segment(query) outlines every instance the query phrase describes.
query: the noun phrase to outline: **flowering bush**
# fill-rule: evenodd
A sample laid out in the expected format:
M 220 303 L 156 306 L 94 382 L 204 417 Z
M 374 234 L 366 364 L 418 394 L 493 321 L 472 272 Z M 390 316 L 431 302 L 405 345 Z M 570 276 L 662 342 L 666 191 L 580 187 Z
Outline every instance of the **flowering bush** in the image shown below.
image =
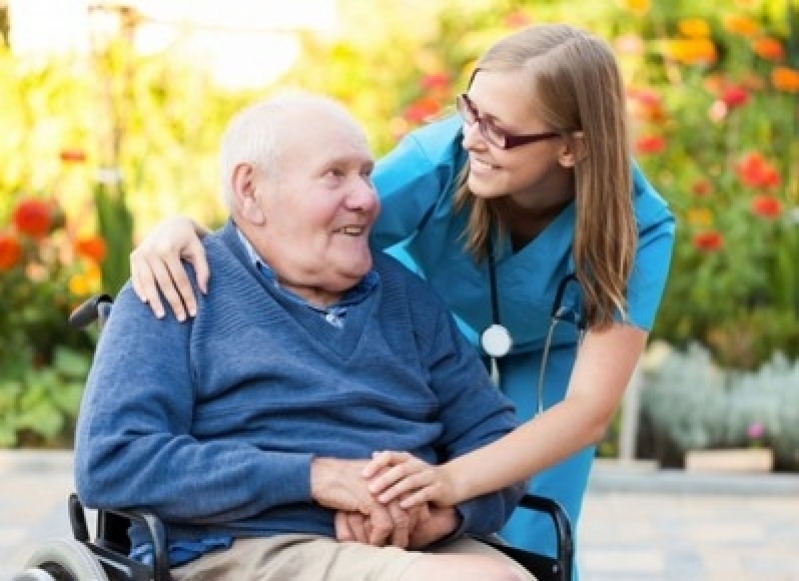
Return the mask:
M 582 3 L 579 12 L 569 3 L 523 3 L 507 0 L 482 3 L 442 2 L 443 8 L 420 29 L 380 25 L 371 2 L 352 18 L 354 31 L 329 44 L 311 40 L 288 81 L 332 92 L 347 103 L 370 128 L 378 154 L 390 148 L 402 134 L 449 110 L 456 94 L 464 90 L 475 60 L 493 41 L 532 22 L 565 20 L 589 28 L 613 44 L 627 81 L 635 156 L 649 179 L 670 203 L 679 223 L 670 282 L 652 335 L 679 346 L 697 342 L 710 349 L 717 362 L 730 367 L 753 369 L 781 351 L 792 359 L 799 357 L 799 267 L 794 266 L 799 252 L 799 163 L 799 16 L 787 3 L 768 0 L 738 1 L 720 11 L 713 1 L 655 3 L 648 0 L 621 0 L 611 3 Z M 372 85 L 379 86 L 380 98 L 363 88 Z
M 727 367 L 754 369 L 781 351 L 793 359 L 799 357 L 799 328 L 794 324 L 799 310 L 799 272 L 795 258 L 799 253 L 799 132 L 799 38 L 796 33 L 799 16 L 788 8 L 781 18 L 765 18 L 762 8 L 752 7 L 750 12 L 727 12 L 713 18 L 676 17 L 664 36 L 624 41 L 628 51 L 660 64 L 646 66 L 631 87 L 631 110 L 636 123 L 636 154 L 649 178 L 670 202 L 678 218 L 678 235 L 671 276 L 655 333 L 675 344 L 699 343 L 710 349 L 716 361 Z
M 93 344 L 88 335 L 68 330 L 66 321 L 70 310 L 100 287 L 100 264 L 105 256 L 105 243 L 100 237 L 76 234 L 68 225 L 62 207 L 54 200 L 22 197 L 12 209 L 6 225 L 0 227 L 0 326 L 3 330 L 0 340 L 0 445 L 15 445 L 21 440 L 31 442 L 69 438 Z

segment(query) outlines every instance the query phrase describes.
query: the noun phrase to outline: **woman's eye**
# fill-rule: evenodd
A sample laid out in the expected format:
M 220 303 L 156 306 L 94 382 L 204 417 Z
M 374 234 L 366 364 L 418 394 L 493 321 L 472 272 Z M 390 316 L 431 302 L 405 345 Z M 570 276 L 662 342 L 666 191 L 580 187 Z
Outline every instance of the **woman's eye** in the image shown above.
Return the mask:
M 505 131 L 499 128 L 493 124 L 489 123 L 490 124 L 486 124 L 486 129 L 493 139 L 495 139 L 499 142 L 504 142 L 506 135 L 507 135 Z

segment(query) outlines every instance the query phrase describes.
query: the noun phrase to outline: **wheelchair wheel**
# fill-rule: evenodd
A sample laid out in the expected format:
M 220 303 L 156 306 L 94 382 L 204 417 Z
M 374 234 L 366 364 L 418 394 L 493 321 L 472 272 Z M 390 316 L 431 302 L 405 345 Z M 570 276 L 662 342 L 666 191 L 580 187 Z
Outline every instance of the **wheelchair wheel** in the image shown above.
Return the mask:
M 32 556 L 28 559 L 25 570 L 13 577 L 11 581 L 109 581 L 104 569 L 88 547 L 76 540 L 63 538 L 50 540 L 35 550 Z

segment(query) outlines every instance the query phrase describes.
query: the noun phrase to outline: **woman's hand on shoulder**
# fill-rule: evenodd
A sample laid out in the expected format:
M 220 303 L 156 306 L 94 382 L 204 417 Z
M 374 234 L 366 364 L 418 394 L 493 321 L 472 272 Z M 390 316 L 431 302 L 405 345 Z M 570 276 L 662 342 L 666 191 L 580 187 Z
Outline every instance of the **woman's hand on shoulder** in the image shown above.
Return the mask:
M 130 255 L 131 279 L 134 291 L 141 300 L 149 305 L 156 317 L 162 318 L 166 315 L 159 290 L 179 321 L 196 314 L 196 299 L 182 260 L 187 260 L 193 265 L 196 273 L 198 286 L 203 293 L 207 292 L 210 274 L 204 248 L 200 238 L 208 233 L 207 229 L 182 216 L 176 216 L 160 222 L 139 244 Z

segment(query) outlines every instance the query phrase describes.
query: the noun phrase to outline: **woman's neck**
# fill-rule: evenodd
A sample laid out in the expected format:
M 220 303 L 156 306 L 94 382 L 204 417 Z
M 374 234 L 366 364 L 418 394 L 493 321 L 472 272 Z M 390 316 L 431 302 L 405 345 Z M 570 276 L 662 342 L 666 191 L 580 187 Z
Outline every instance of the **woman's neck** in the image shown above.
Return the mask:
M 514 252 L 523 248 L 537 237 L 563 210 L 569 204 L 571 200 L 562 201 L 543 208 L 523 208 L 509 200 L 499 208 L 500 218 L 509 234 Z

